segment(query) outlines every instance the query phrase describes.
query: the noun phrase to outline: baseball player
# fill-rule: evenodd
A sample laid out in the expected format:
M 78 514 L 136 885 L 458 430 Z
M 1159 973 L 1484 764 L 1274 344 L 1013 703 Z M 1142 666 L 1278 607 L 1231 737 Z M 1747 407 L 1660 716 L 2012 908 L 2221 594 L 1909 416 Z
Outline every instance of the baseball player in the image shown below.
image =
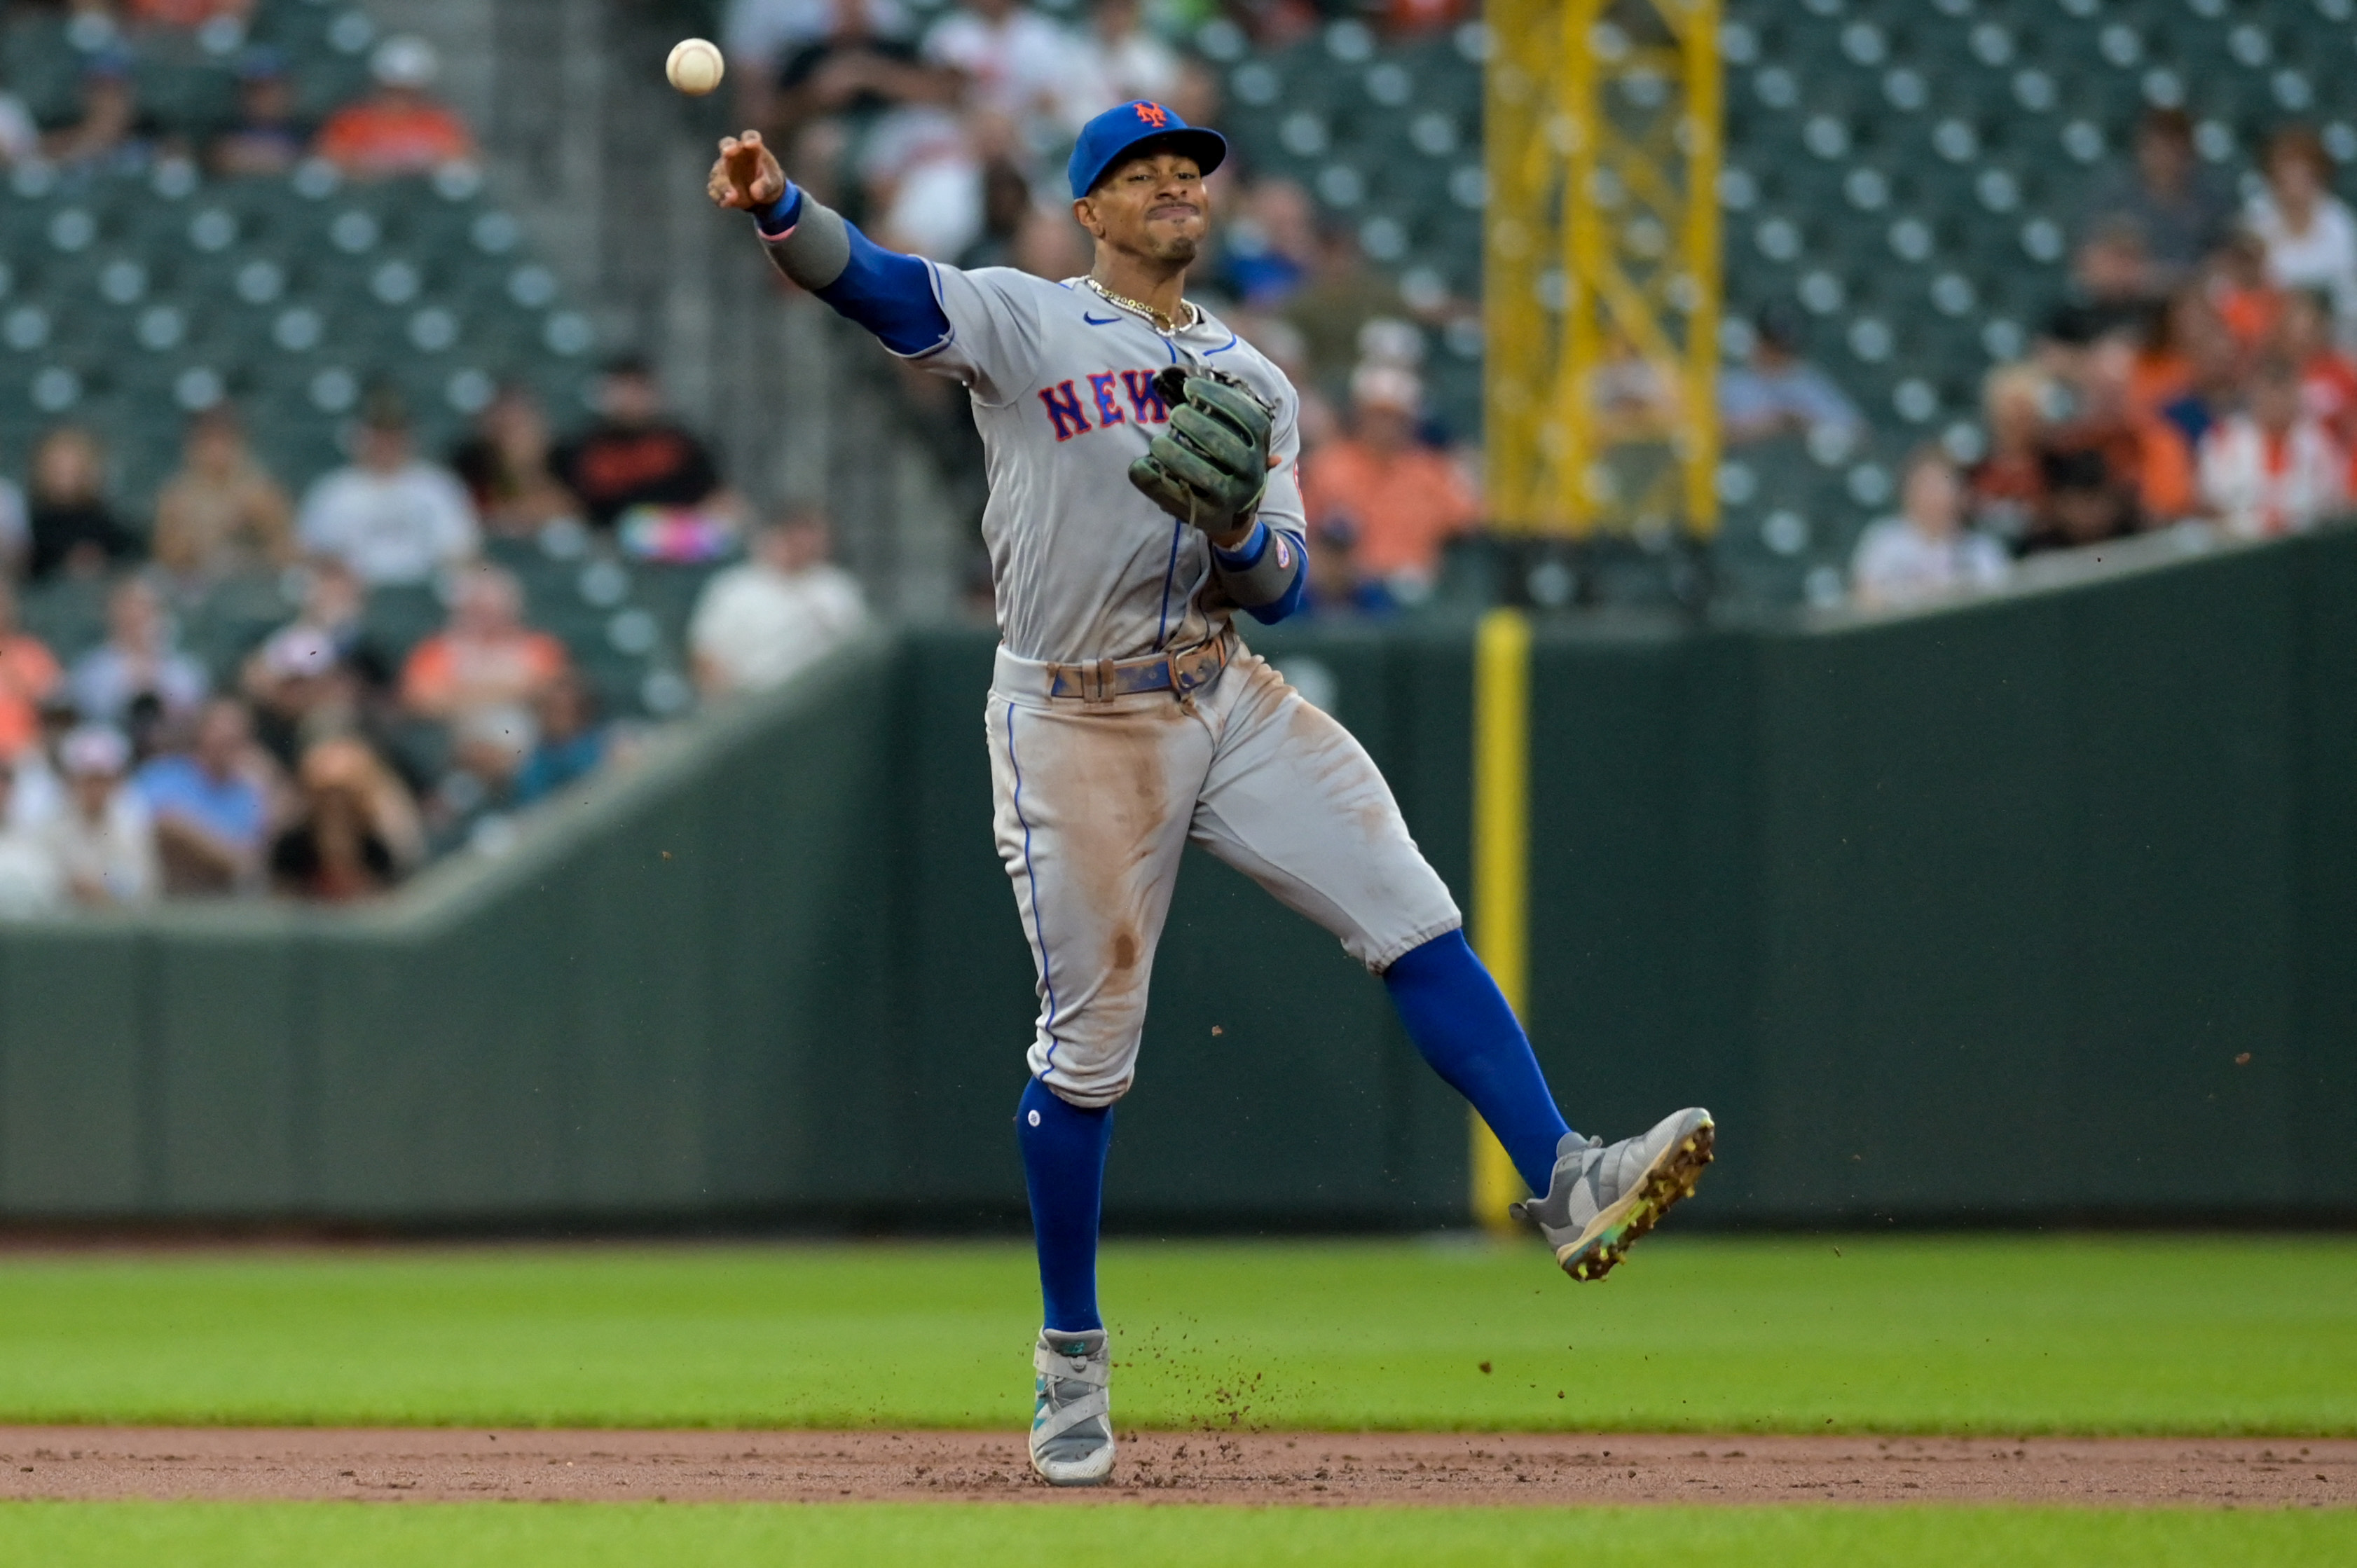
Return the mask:
M 1002 636 L 985 715 L 997 842 L 1036 964 L 1040 1008 L 1017 1121 L 1039 1257 L 1045 1322 L 1036 1346 L 1031 1465 L 1050 1484 L 1095 1484 L 1114 1464 L 1107 1337 L 1095 1297 L 1095 1254 L 1113 1107 L 1132 1084 L 1152 962 L 1186 843 L 1197 843 L 1329 931 L 1386 986 L 1417 1049 L 1496 1133 L 1536 1198 L 1521 1205 L 1574 1279 L 1598 1279 L 1692 1186 L 1712 1154 L 1712 1118 L 1692 1108 L 1610 1147 L 1569 1131 L 1512 1010 L 1461 935 L 1459 910 L 1411 838 L 1384 780 L 1356 740 L 1243 644 L 1235 615 L 1274 624 L 1299 605 L 1306 579 L 1297 392 L 1271 362 L 1183 294 L 1210 218 L 1205 179 L 1227 156 L 1224 139 L 1154 102 L 1130 102 L 1101 113 L 1082 130 L 1068 166 L 1073 216 L 1095 241 L 1090 274 L 1056 283 L 1002 267 L 964 271 L 884 250 L 790 180 L 757 132 L 723 140 L 707 188 L 716 205 L 750 213 L 779 270 L 911 362 L 964 385 L 986 449 L 990 492 L 984 518 Z

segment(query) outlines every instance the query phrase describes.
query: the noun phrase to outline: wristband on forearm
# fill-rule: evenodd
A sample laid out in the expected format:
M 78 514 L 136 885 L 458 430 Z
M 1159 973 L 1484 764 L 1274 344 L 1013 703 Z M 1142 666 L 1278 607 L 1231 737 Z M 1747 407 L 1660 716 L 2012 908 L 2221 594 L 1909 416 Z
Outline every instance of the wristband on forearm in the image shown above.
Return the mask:
M 1256 521 L 1252 533 L 1232 552 L 1213 547 L 1213 562 L 1226 593 L 1237 606 L 1247 608 L 1272 604 L 1285 597 L 1306 565 L 1301 546 L 1288 534 Z
M 805 289 L 815 292 L 834 282 L 843 273 L 851 254 L 846 223 L 839 215 L 789 181 L 785 193 L 772 206 L 754 212 L 755 220 L 774 263 L 784 275 Z

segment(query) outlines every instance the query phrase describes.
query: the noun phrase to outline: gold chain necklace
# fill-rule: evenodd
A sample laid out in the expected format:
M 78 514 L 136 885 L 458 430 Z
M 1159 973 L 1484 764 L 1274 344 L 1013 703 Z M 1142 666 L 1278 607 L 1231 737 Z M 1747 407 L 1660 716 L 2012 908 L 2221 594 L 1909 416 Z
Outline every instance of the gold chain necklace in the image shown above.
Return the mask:
M 1083 279 L 1094 292 L 1110 303 L 1145 317 L 1160 330 L 1167 333 L 1181 330 L 1181 326 L 1173 318 L 1147 305 L 1108 289 L 1092 274 Z M 1199 314 L 1196 306 L 1182 298 L 1188 313 L 1185 327 L 1196 325 Z

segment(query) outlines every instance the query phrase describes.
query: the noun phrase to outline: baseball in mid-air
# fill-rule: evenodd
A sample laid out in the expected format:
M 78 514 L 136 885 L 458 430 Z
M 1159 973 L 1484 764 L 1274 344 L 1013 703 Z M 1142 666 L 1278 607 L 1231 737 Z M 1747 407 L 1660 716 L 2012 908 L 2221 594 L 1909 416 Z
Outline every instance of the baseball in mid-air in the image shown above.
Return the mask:
M 726 69 L 722 52 L 711 41 L 699 38 L 689 38 L 679 42 L 669 54 L 665 68 L 667 79 L 677 91 L 692 96 L 703 96 L 714 91 L 721 82 Z

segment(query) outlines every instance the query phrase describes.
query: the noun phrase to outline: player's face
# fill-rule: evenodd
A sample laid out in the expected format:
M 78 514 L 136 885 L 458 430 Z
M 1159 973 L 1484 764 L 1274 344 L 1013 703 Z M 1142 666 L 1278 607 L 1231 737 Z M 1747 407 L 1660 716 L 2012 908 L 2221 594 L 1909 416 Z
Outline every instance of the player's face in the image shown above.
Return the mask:
M 1204 180 L 1194 159 L 1176 153 L 1163 152 L 1134 158 L 1119 167 L 1076 206 L 1082 225 L 1096 238 L 1120 249 L 1156 260 L 1183 263 L 1193 259 L 1207 231 L 1210 204 Z

